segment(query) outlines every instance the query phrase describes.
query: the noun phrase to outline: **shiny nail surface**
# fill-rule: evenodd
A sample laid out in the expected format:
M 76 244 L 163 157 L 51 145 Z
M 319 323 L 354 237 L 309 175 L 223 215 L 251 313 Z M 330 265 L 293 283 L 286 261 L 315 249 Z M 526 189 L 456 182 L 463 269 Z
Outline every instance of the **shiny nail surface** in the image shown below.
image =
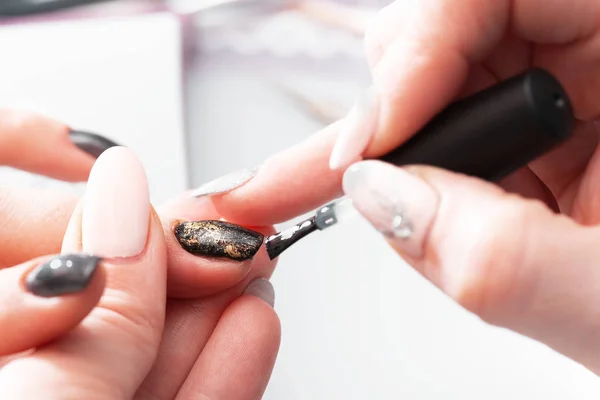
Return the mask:
M 97 159 L 103 152 L 112 147 L 118 146 L 118 144 L 109 139 L 97 134 L 79 130 L 75 130 L 71 129 L 69 133 L 70 141 L 80 149 Z
M 331 154 L 329 164 L 331 169 L 335 170 L 348 167 L 351 163 L 359 160 L 369 143 L 376 130 L 379 114 L 379 105 L 378 96 L 375 87 L 372 86 L 360 97 L 346 118 L 342 121 L 338 137 Z
M 179 243 L 185 250 L 194 255 L 214 257 L 223 257 L 238 261 L 242 261 L 253 258 L 259 249 L 263 242 L 264 236 L 258 232 L 233 224 L 221 221 L 187 221 L 178 224 L 174 229 L 174 233 Z
M 192 197 L 198 197 L 222 194 L 233 190 L 245 184 L 252 179 L 258 170 L 258 167 L 250 169 L 244 169 L 228 174 L 206 183 L 196 189 L 192 193 Z
M 35 295 L 43 297 L 54 297 L 82 291 L 87 287 L 93 276 L 101 260 L 99 257 L 81 254 L 69 254 L 56 257 L 37 267 L 28 274 L 25 281 L 27 290 Z
M 268 280 L 264 279 L 256 279 L 250 283 L 244 291 L 244 295 L 248 295 L 257 297 L 261 299 L 274 308 L 275 297 L 275 293 L 272 284 Z
M 435 215 L 439 204 L 439 197 L 436 191 L 421 178 L 402 169 L 379 161 L 365 161 L 353 165 L 345 172 L 343 182 L 344 191 L 351 200 L 354 206 L 374 227 L 387 237 L 404 253 L 415 258 L 422 257 L 422 247 L 424 238 Z
M 141 163 L 132 151 L 123 147 L 113 147 L 102 154 L 95 163 L 91 171 L 83 201 L 82 220 L 82 246 L 84 252 L 107 258 L 120 257 L 132 257 L 140 254 L 144 249 L 148 233 L 150 210 L 149 189 L 144 169 Z

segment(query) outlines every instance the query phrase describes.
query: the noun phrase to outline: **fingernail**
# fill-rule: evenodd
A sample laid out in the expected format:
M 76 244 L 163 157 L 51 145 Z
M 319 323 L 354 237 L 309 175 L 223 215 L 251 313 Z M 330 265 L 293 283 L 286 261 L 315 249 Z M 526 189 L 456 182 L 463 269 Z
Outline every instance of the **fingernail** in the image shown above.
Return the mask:
M 131 150 L 123 147 L 113 147 L 102 154 L 95 163 L 90 174 L 83 202 L 82 219 L 82 246 L 84 252 L 107 258 L 120 257 L 132 257 L 141 253 L 144 249 L 148 233 L 150 209 L 149 192 L 147 180 L 143 166 Z
M 195 255 L 215 257 L 223 257 L 238 261 L 242 261 L 253 258 L 263 243 L 264 237 L 261 233 L 233 224 L 222 221 L 187 221 L 179 224 L 174 228 L 174 233 L 179 243 L 183 249 L 190 253 Z
M 331 154 L 329 164 L 332 170 L 343 168 L 358 160 L 368 145 L 372 137 L 376 131 L 379 113 L 379 103 L 377 93 L 375 87 L 371 86 L 359 99 L 351 110 L 347 117 L 342 121 L 338 137 Z
M 73 293 L 81 292 L 87 287 L 93 276 L 101 260 L 99 257 L 89 255 L 77 254 L 70 254 L 56 257 L 30 271 L 26 278 L 26 289 L 33 294 L 42 297 L 53 297 Z
M 118 144 L 100 135 L 84 131 L 76 130 L 71 129 L 69 133 L 70 141 L 80 149 L 85 152 L 97 159 L 103 152 L 112 147 L 118 146 Z
M 264 279 L 256 279 L 250 283 L 244 291 L 244 295 L 248 295 L 257 297 L 263 300 L 272 307 L 274 307 L 275 295 L 274 289 L 272 285 L 268 280 Z
M 254 177 L 259 168 L 257 166 L 256 168 L 239 170 L 223 176 L 204 184 L 193 191 L 192 196 L 194 197 L 198 197 L 222 194 L 233 190 L 245 184 Z
M 378 161 L 364 161 L 351 166 L 344 174 L 343 183 L 344 192 L 351 199 L 354 206 L 374 227 L 391 240 L 402 252 L 416 259 L 421 258 L 424 239 L 436 213 L 439 202 L 439 197 L 436 191 L 427 183 L 419 177 L 404 170 Z

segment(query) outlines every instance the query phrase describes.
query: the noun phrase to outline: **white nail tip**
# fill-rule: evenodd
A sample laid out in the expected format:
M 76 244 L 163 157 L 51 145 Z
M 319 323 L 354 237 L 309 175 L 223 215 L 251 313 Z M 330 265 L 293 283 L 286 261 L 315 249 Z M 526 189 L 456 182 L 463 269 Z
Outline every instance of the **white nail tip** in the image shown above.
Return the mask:
M 258 170 L 258 166 L 257 168 L 239 170 L 226 175 L 204 184 L 196 189 L 192 193 L 192 197 L 198 197 L 216 195 L 226 193 L 235 189 L 243 185 L 253 178 Z

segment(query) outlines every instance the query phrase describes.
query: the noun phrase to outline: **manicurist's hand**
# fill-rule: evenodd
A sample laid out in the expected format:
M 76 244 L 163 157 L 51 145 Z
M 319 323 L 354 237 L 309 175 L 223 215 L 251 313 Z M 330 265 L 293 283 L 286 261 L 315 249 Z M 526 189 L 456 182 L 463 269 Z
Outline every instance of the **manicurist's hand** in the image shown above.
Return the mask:
M 374 84 L 350 115 L 295 147 L 268 159 L 253 179 L 237 189 L 213 199 L 221 215 L 246 223 L 275 223 L 305 212 L 343 193 L 341 187 L 368 220 L 385 235 L 390 244 L 405 259 L 452 298 L 491 324 L 506 327 L 543 342 L 600 374 L 600 292 L 597 287 L 600 277 L 598 246 L 600 239 L 600 159 L 597 130 L 593 122 L 600 113 L 600 3 L 594 0 L 561 1 L 525 0 L 508 1 L 400 0 L 383 9 L 367 30 L 366 47 Z M 572 100 L 578 121 L 573 139 L 504 180 L 499 186 L 457 174 L 422 166 L 398 168 L 375 161 L 354 162 L 381 155 L 400 145 L 449 103 L 535 66 L 549 70 L 562 83 Z M 241 215 L 239 204 L 248 203 L 253 212 Z M 259 197 L 272 199 L 266 202 L 248 201 Z M 267 208 L 274 210 L 266 220 Z
M 272 228 L 247 228 L 223 222 L 208 200 L 181 195 L 160 208 L 160 218 L 150 204 L 144 169 L 133 153 L 121 147 L 99 149 L 100 156 L 90 174 L 96 153 L 85 151 L 68 139 L 68 132 L 57 123 L 55 132 L 47 130 L 48 119 L 24 112 L 18 125 L 0 125 L 0 140 L 13 147 L 15 143 L 28 143 L 19 134 L 43 141 L 43 132 L 66 137 L 57 151 L 82 159 L 83 163 L 66 162 L 74 158 L 49 158 L 39 165 L 29 158 L 44 156 L 48 150 L 43 148 L 20 154 L 20 165 L 0 153 L 0 163 L 14 166 L 31 165 L 30 171 L 66 178 L 51 171 L 62 171 L 77 180 L 90 176 L 86 193 L 82 201 L 60 193 L 20 188 L 2 188 L 0 210 L 3 228 L 0 232 L 4 245 L 0 255 L 0 327 L 0 391 L 3 399 L 73 398 L 150 399 L 224 398 L 257 399 L 261 397 L 273 366 L 279 343 L 279 321 L 273 309 L 273 288 L 267 280 L 275 266 L 260 247 L 262 235 L 272 233 Z M 37 130 L 29 130 L 31 119 L 44 122 Z

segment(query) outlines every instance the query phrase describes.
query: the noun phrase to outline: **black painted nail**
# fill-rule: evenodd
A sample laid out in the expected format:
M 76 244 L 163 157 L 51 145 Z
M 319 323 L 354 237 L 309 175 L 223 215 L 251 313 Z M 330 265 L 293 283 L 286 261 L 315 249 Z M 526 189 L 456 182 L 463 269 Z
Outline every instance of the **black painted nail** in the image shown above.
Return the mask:
M 104 151 L 111 147 L 119 146 L 118 144 L 100 135 L 88 132 L 76 130 L 70 130 L 69 135 L 71 140 L 78 148 L 96 158 L 100 156 Z
M 258 232 L 250 230 L 240 226 L 222 221 L 186 221 L 177 225 L 174 230 L 175 235 L 182 248 L 195 255 L 219 257 L 223 257 L 238 261 L 241 261 L 253 258 L 259 249 L 263 242 L 264 236 Z
M 53 297 L 71 293 L 79 292 L 85 289 L 91 280 L 101 260 L 99 257 L 89 255 L 75 254 L 69 254 L 56 257 L 39 266 L 30 272 L 26 278 L 26 289 L 35 295 L 43 297 Z

